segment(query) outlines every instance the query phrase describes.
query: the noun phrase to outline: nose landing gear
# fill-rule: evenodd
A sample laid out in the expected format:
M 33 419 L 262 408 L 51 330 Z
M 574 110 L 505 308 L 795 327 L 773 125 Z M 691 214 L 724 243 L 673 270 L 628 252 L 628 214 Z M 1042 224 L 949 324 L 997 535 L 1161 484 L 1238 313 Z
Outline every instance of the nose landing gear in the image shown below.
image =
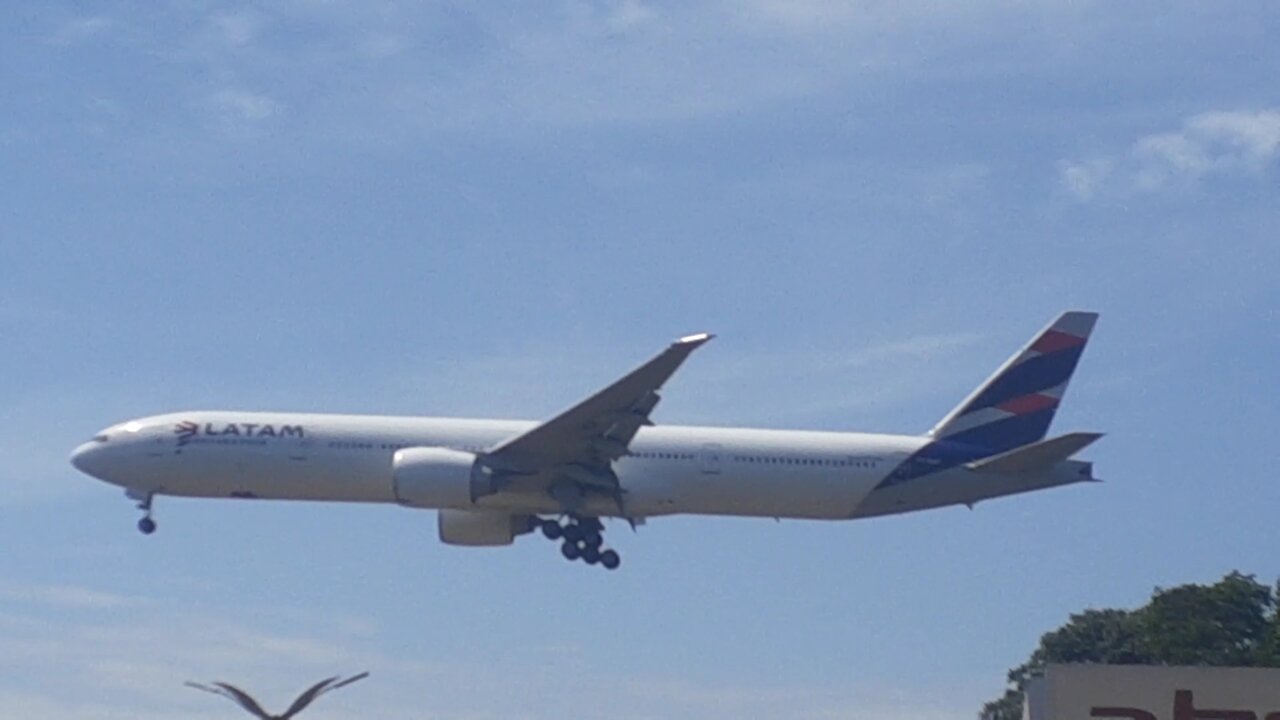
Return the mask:
M 541 521 L 541 531 L 546 538 L 553 541 L 560 541 L 562 555 L 568 560 L 572 561 L 580 559 L 589 565 L 599 564 L 609 570 L 613 570 L 620 566 L 620 557 L 616 551 L 603 548 L 603 534 L 604 526 L 598 518 L 568 515 L 563 522 L 553 519 L 545 519 Z
M 137 508 L 144 511 L 144 516 L 137 522 L 137 527 L 140 532 L 145 535 L 149 535 L 155 532 L 157 525 L 152 516 L 152 504 L 154 493 L 147 491 L 141 491 L 129 490 L 125 492 L 129 498 L 137 501 Z

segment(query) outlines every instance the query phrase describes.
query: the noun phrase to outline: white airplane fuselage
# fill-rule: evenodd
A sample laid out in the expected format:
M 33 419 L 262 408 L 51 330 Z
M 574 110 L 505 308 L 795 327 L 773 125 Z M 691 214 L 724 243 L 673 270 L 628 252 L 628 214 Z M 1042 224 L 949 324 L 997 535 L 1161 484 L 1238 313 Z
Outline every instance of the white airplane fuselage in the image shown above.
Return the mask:
M 526 421 L 312 414 L 201 411 L 152 416 L 112 426 L 75 450 L 72 462 L 84 472 L 140 495 L 410 504 L 399 494 L 393 468 L 399 449 L 433 447 L 478 453 L 537 425 Z M 1070 460 L 1038 476 L 1019 476 L 1008 481 L 956 467 L 907 484 L 908 490 L 882 490 L 869 502 L 869 497 L 902 462 L 932 441 L 924 436 L 673 426 L 642 427 L 615 468 L 629 518 L 690 514 L 826 519 L 840 519 L 910 511 L 1087 480 L 1089 464 Z M 515 514 L 556 514 L 564 508 L 546 492 L 514 490 L 435 507 L 439 509 L 505 511 Z M 603 495 L 586 496 L 581 513 L 605 517 L 622 515 L 618 503 Z
M 1048 438 L 1048 430 L 1097 318 L 1096 313 L 1069 311 L 1058 316 L 928 432 L 921 436 L 654 425 L 651 418 L 664 384 L 693 351 L 713 338 L 705 333 L 685 336 L 619 379 L 544 422 L 406 417 L 206 411 L 151 416 L 110 427 L 73 451 L 72 464 L 89 475 L 124 488 L 146 513 L 137 526 L 145 535 L 155 531 L 151 500 L 158 495 L 398 504 L 437 511 L 440 540 L 455 545 L 506 545 L 535 530 L 560 543 L 563 557 L 616 570 L 621 557 L 604 543 L 602 517 L 622 517 L 635 524 L 649 517 L 686 514 L 837 520 L 893 514 L 957 504 L 1092 480 L 1092 464 L 1070 458 L 1102 435 L 1082 431 Z

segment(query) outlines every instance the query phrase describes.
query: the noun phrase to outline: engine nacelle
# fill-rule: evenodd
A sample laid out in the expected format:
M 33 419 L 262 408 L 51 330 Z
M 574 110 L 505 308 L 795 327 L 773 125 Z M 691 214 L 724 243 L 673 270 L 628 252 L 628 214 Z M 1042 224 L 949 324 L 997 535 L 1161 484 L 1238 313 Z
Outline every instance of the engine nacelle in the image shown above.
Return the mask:
M 417 447 L 401 449 L 393 455 L 393 480 L 395 497 L 400 504 L 418 508 L 450 508 L 465 509 L 473 506 L 472 477 L 477 467 L 475 454 L 439 447 Z
M 515 536 L 529 532 L 531 528 L 530 517 L 526 515 L 513 515 L 500 511 L 472 511 L 443 509 L 438 512 L 438 525 L 440 541 L 448 544 L 470 546 L 499 546 L 512 544 Z

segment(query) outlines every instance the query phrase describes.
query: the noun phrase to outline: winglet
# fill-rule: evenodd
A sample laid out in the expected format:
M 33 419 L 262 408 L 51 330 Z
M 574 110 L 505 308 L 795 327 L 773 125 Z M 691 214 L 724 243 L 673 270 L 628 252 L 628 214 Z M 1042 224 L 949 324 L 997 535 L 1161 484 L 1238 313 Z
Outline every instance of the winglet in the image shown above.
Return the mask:
M 699 346 L 714 338 L 714 334 L 703 332 L 689 335 L 679 338 L 673 345 L 683 346 L 684 345 Z

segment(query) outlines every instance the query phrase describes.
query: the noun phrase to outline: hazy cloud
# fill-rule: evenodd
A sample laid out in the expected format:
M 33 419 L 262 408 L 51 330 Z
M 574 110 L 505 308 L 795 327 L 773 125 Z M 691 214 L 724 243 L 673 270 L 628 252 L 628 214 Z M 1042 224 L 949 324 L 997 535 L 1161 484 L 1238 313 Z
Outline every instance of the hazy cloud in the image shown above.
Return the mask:
M 619 675 L 606 671 L 592 674 L 592 683 L 582 683 L 584 657 L 571 647 L 523 648 L 507 657 L 418 660 L 389 655 L 370 649 L 377 639 L 343 632 L 343 626 L 363 627 L 365 621 L 308 616 L 287 621 L 254 616 L 252 609 L 239 608 L 233 613 L 148 599 L 138 608 L 90 604 L 85 615 L 61 616 L 56 623 L 11 616 L 13 604 L 24 605 L 26 596 L 44 596 L 50 588 L 36 587 L 0 591 L 0 706 L 29 720 L 87 720 L 225 716 L 231 707 L 181 686 L 184 680 L 224 680 L 242 686 L 271 709 L 282 707 L 301 689 L 323 675 L 372 670 L 372 678 L 314 710 L 318 718 L 520 718 L 549 720 L 563 715 L 558 700 L 571 694 L 579 705 L 600 708 L 619 720 L 639 720 L 656 717 L 708 720 L 739 718 L 958 718 L 968 716 L 909 696 L 904 689 L 861 685 L 833 691 L 795 685 L 751 686 L 721 682 L 696 682 L 677 677 Z M 56 593 L 89 598 L 115 596 L 88 587 L 64 587 Z M 326 629 L 327 637 L 302 629 L 302 624 Z M 480 678 L 500 678 L 501 689 Z
M 103 17 L 83 17 L 74 19 L 63 24 L 49 36 L 48 41 L 52 44 L 62 46 L 74 45 L 92 38 L 106 34 L 113 27 L 114 23 L 111 19 Z
M 1087 200 L 1093 198 L 1110 180 L 1114 165 L 1112 160 L 1105 158 L 1092 158 L 1080 161 L 1062 161 L 1059 165 L 1059 181 L 1066 191 L 1078 200 Z
M 830 414 L 845 415 L 855 410 L 887 406 L 934 390 L 927 371 L 932 362 L 980 342 L 983 336 L 975 333 L 941 333 L 847 346 L 806 346 L 742 354 L 707 353 L 697 358 L 696 366 L 680 370 L 655 413 L 659 423 L 754 423 L 772 426 L 791 424 L 812 425 Z M 563 348 L 523 348 L 502 357 L 453 362 L 439 361 L 403 374 L 393 394 L 399 397 L 431 397 L 433 410 L 439 414 L 535 418 L 548 416 L 613 380 L 636 364 L 638 358 L 590 349 L 566 353 Z M 582 370 L 576 373 L 564 371 L 567 363 Z
M 320 639 L 296 632 L 285 623 L 247 622 L 211 610 L 173 607 L 170 603 L 144 598 L 128 598 L 88 587 L 70 586 L 6 586 L 0 590 L 0 664 L 6 678 L 0 682 L 0 701 L 6 709 L 25 708 L 24 717 L 39 720 L 93 718 L 160 717 L 188 707 L 224 710 L 200 697 L 189 697 L 181 684 L 185 679 L 251 679 L 255 686 L 270 689 L 302 685 L 325 674 L 364 664 L 387 666 L 377 655 L 351 648 L 344 637 Z M 42 619 L 44 606 L 57 622 Z M 81 612 L 67 615 L 68 606 Z
M 1020 60 L 1021 71 L 1038 61 L 1053 67 L 1076 48 L 1073 27 L 1091 3 L 1028 3 L 962 2 L 904 3 L 824 0 L 670 3 L 631 0 L 593 3 L 560 0 L 523 13 L 483 5 L 451 6 L 411 3 L 288 3 L 265 12 L 250 10 L 216 13 L 185 6 L 170 9 L 170 27 L 160 27 L 153 17 L 120 19 L 133 47 L 174 64 L 195 66 L 196 73 L 179 75 L 211 86 L 170 88 L 181 97 L 216 95 L 215 104 L 238 122 L 257 122 L 281 113 L 278 100 L 244 89 L 245 79 L 284 78 L 298 82 L 289 104 L 291 117 L 309 117 L 313 131 L 367 140 L 454 130 L 496 129 L 508 133 L 516 127 L 650 124 L 721 117 L 776 103 L 792 103 L 841 86 L 856 92 L 862 81 L 889 76 L 908 79 L 934 65 L 953 73 L 986 47 L 1014 42 L 1036 48 L 1037 56 Z M 106 30 L 112 22 L 98 18 L 71 22 L 59 35 L 78 39 Z M 365 75 L 370 60 L 378 63 L 379 72 Z M 918 42 L 920 32 L 930 36 L 927 45 Z
M 1265 172 L 1280 153 L 1280 109 L 1268 109 L 1256 111 L 1216 111 L 1195 115 L 1186 120 L 1178 130 L 1151 134 L 1138 138 L 1125 153 L 1114 157 L 1099 155 L 1080 160 L 1069 160 L 1059 163 L 1059 182 L 1065 191 L 1078 200 L 1089 200 L 1101 194 L 1124 194 L 1134 192 L 1153 192 L 1172 187 L 1187 187 L 1214 175 L 1255 175 Z
M 269 96 L 236 89 L 225 89 L 214 94 L 211 98 L 212 105 L 222 114 L 224 118 L 238 121 L 255 122 L 266 120 L 278 114 L 283 107 Z
M 105 609 L 132 607 L 144 601 L 140 599 L 71 585 L 0 585 L 0 598 L 13 602 L 29 606 L 62 608 Z
M 1136 181 L 1143 189 L 1158 189 L 1170 183 L 1193 182 L 1210 173 L 1259 172 L 1271 163 L 1280 148 L 1280 110 L 1271 109 L 1262 111 L 1211 112 L 1191 117 L 1179 131 L 1149 135 L 1137 141 L 1132 153 L 1138 165 Z
M 213 17 L 212 22 L 214 26 L 220 33 L 225 41 L 231 45 L 241 47 L 250 44 L 257 36 L 264 22 L 260 15 L 247 11 L 220 14 Z
M 652 7 L 638 0 L 625 0 L 613 9 L 608 22 L 610 27 L 616 31 L 623 32 L 641 27 L 657 19 L 659 15 Z
M 844 430 L 869 430 L 856 418 L 875 409 L 890 407 L 932 392 L 940 375 L 928 372 L 937 358 L 952 355 L 982 339 L 977 333 L 940 333 L 849 347 L 795 347 L 771 352 L 739 355 L 731 358 L 708 358 L 702 362 L 711 365 L 696 385 L 684 391 L 691 418 L 682 414 L 682 420 L 720 424 L 729 421 L 768 426 L 788 425 L 815 426 L 839 417 Z

